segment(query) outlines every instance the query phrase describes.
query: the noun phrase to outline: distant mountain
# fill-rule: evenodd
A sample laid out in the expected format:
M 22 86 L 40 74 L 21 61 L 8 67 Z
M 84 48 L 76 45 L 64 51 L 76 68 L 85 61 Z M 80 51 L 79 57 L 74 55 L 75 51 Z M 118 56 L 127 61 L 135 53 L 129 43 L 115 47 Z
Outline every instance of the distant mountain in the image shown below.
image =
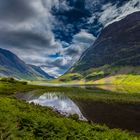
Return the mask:
M 54 78 L 50 76 L 46 73 L 39 67 L 31 65 L 28 65 L 14 54 L 11 52 L 7 50 L 3 49 L 0 48 L 0 76 L 13 77 L 20 79 L 36 80 L 43 79 L 50 79 Z
M 41 77 L 43 77 L 49 79 L 53 79 L 55 77 L 51 76 L 44 71 L 39 67 L 34 65 L 29 65 L 29 67 L 31 67 L 35 72 L 36 73 Z
M 95 80 L 106 77 L 115 75 L 124 74 L 128 74 L 139 75 L 140 73 L 140 67 L 139 69 L 140 63 L 140 12 L 136 12 L 134 13 L 129 15 L 123 19 L 117 22 L 115 22 L 109 25 L 104 29 L 103 30 L 94 44 L 88 49 L 84 52 L 80 59 L 63 77 L 66 77 L 67 74 L 72 73 L 78 73 L 82 75 L 86 80 Z

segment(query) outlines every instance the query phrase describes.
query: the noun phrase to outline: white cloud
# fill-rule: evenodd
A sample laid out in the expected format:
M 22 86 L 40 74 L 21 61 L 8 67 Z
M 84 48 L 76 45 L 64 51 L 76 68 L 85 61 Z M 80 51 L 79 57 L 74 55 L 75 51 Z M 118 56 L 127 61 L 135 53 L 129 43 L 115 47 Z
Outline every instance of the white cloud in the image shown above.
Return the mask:
M 52 68 L 45 66 L 47 67 L 41 67 L 44 71 L 48 73 L 49 75 L 54 77 L 57 78 L 63 74 L 63 71 L 59 71 L 61 70 L 57 67 L 50 67 Z
M 99 14 L 101 15 L 100 16 L 99 20 L 102 24 L 106 26 L 114 22 L 118 21 L 122 19 L 128 15 L 135 12 L 140 11 L 140 1 L 138 0 L 132 0 L 128 2 L 127 3 L 120 7 L 117 7 L 116 3 L 115 5 L 113 5 L 110 3 L 107 4 L 102 7 L 103 12 Z
M 73 39 L 73 43 L 78 44 L 84 44 L 88 46 L 86 47 L 90 47 L 88 45 L 94 44 L 92 43 L 96 40 L 96 36 L 95 38 L 91 33 L 89 33 L 85 30 L 81 30 L 80 32 L 75 35 L 74 35 Z
M 63 52 L 63 56 L 65 56 L 65 61 L 66 59 L 68 66 L 69 64 L 69 67 L 73 65 L 73 64 L 77 62 L 77 61 L 80 57 L 83 52 L 89 47 L 93 44 L 96 39 L 96 37 L 95 37 L 91 34 L 89 33 L 85 30 L 81 30 L 80 32 L 73 36 L 72 44 L 67 48 L 65 48 Z

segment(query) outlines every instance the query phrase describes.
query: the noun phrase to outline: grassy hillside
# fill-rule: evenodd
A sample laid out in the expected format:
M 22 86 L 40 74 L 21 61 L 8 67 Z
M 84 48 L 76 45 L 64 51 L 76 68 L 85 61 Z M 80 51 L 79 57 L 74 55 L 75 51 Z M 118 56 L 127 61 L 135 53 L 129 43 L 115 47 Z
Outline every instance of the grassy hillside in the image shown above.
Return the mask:
M 98 80 L 93 83 L 98 84 L 108 84 L 123 85 L 133 85 L 131 86 L 136 85 L 140 85 L 140 75 L 135 75 L 130 74 L 126 75 L 119 75 L 111 76 Z
M 120 85 L 118 84 L 124 85 L 122 84 L 133 85 L 139 85 L 140 83 L 140 67 L 138 66 L 117 66 L 103 65 L 105 66 L 94 68 L 92 68 L 86 71 L 77 73 L 72 73 L 70 72 L 65 74 L 57 79 L 52 81 L 52 83 L 62 83 L 85 84 L 115 84 Z
M 44 77 L 40 75 L 35 73 L 35 72 L 31 74 L 32 73 L 22 73 L 17 70 L 18 69 L 13 68 L 9 68 L 5 66 L 0 66 L 0 77 L 4 77 L 2 76 L 9 77 L 13 77 L 18 79 L 33 80 L 44 80 L 45 78 Z
M 83 122 L 76 121 L 70 118 L 65 118 L 53 112 L 49 109 L 38 106 L 30 105 L 21 101 L 17 101 L 16 99 L 6 97 L 0 99 L 0 114 L 1 112 L 0 119 L 1 123 L 0 124 L 0 137 L 3 139 L 11 139 L 15 140 L 16 139 L 18 140 L 23 139 L 27 140 L 28 139 L 32 140 L 37 139 L 64 140 L 68 139 L 71 140 L 99 139 L 103 140 L 105 139 L 109 140 L 109 139 L 113 140 L 117 139 L 124 140 L 130 139 L 133 140 L 137 140 L 138 138 L 131 136 L 127 133 L 126 132 L 122 132 L 119 130 L 111 130 L 106 127 L 101 126 L 97 125 L 91 125 L 87 123 Z

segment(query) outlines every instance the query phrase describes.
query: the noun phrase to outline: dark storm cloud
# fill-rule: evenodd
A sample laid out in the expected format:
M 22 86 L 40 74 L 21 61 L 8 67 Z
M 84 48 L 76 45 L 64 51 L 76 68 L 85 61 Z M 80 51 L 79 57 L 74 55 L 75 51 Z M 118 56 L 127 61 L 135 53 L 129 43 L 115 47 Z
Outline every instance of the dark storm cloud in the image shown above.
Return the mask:
M 74 47 L 70 47 L 66 49 L 65 54 L 71 56 L 79 54 L 80 50 L 79 48 Z
M 9 31 L 5 32 L 7 31 L 3 32 L 5 31 L 2 32 L 1 30 L 0 35 L 0 44 L 7 45 L 7 46 L 11 46 L 15 47 L 19 49 L 19 48 L 23 49 L 21 48 L 26 49 L 35 49 L 37 47 L 39 49 L 43 49 L 43 47 L 50 47 L 51 43 L 51 40 L 48 40 L 51 38 L 47 38 L 44 36 L 33 32 L 25 31 L 11 31 L 11 32 Z M 32 47 L 32 48 L 29 47 L 33 46 Z M 38 47 L 41 46 L 41 48 Z
M 9 20 L 14 22 L 21 21 L 25 20 L 32 17 L 36 15 L 36 12 L 31 5 L 29 0 L 0 0 L 0 16 L 1 20 L 6 20 L 10 21 Z

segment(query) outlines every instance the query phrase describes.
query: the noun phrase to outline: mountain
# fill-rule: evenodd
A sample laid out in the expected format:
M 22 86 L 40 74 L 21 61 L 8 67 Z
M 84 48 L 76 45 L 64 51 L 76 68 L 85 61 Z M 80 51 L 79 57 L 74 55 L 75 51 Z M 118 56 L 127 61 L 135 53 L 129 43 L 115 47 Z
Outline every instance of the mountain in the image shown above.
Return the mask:
M 104 29 L 103 30 L 96 41 L 90 48 L 85 51 L 78 62 L 70 69 L 68 73 L 79 73 L 85 78 L 89 80 L 96 80 L 101 78 L 123 74 L 128 74 L 139 75 L 140 73 L 140 67 L 139 69 L 140 63 L 140 12 L 136 12 L 134 13 L 129 15 L 123 19 L 117 22 L 115 22 L 109 25 Z
M 35 72 L 36 73 L 41 77 L 44 77 L 45 80 L 45 78 L 49 79 L 53 79 L 55 77 L 51 76 L 44 71 L 39 67 L 34 65 L 29 65 Z
M 14 54 L 11 52 L 7 50 L 3 49 L 0 48 L 0 76 L 13 77 L 20 79 L 36 80 L 39 79 L 52 79 L 52 77 L 50 76 L 41 69 L 40 67 L 28 65 Z
M 84 71 L 89 69 L 90 68 L 94 68 L 106 65 L 106 64 L 111 65 L 119 65 L 123 66 L 126 65 L 130 65 L 135 66 L 140 65 L 140 12 L 138 12 L 128 16 L 122 20 L 114 23 L 105 28 L 100 35 L 94 45 L 87 50 L 82 56 L 78 63 L 75 66 L 73 70 L 74 71 Z

